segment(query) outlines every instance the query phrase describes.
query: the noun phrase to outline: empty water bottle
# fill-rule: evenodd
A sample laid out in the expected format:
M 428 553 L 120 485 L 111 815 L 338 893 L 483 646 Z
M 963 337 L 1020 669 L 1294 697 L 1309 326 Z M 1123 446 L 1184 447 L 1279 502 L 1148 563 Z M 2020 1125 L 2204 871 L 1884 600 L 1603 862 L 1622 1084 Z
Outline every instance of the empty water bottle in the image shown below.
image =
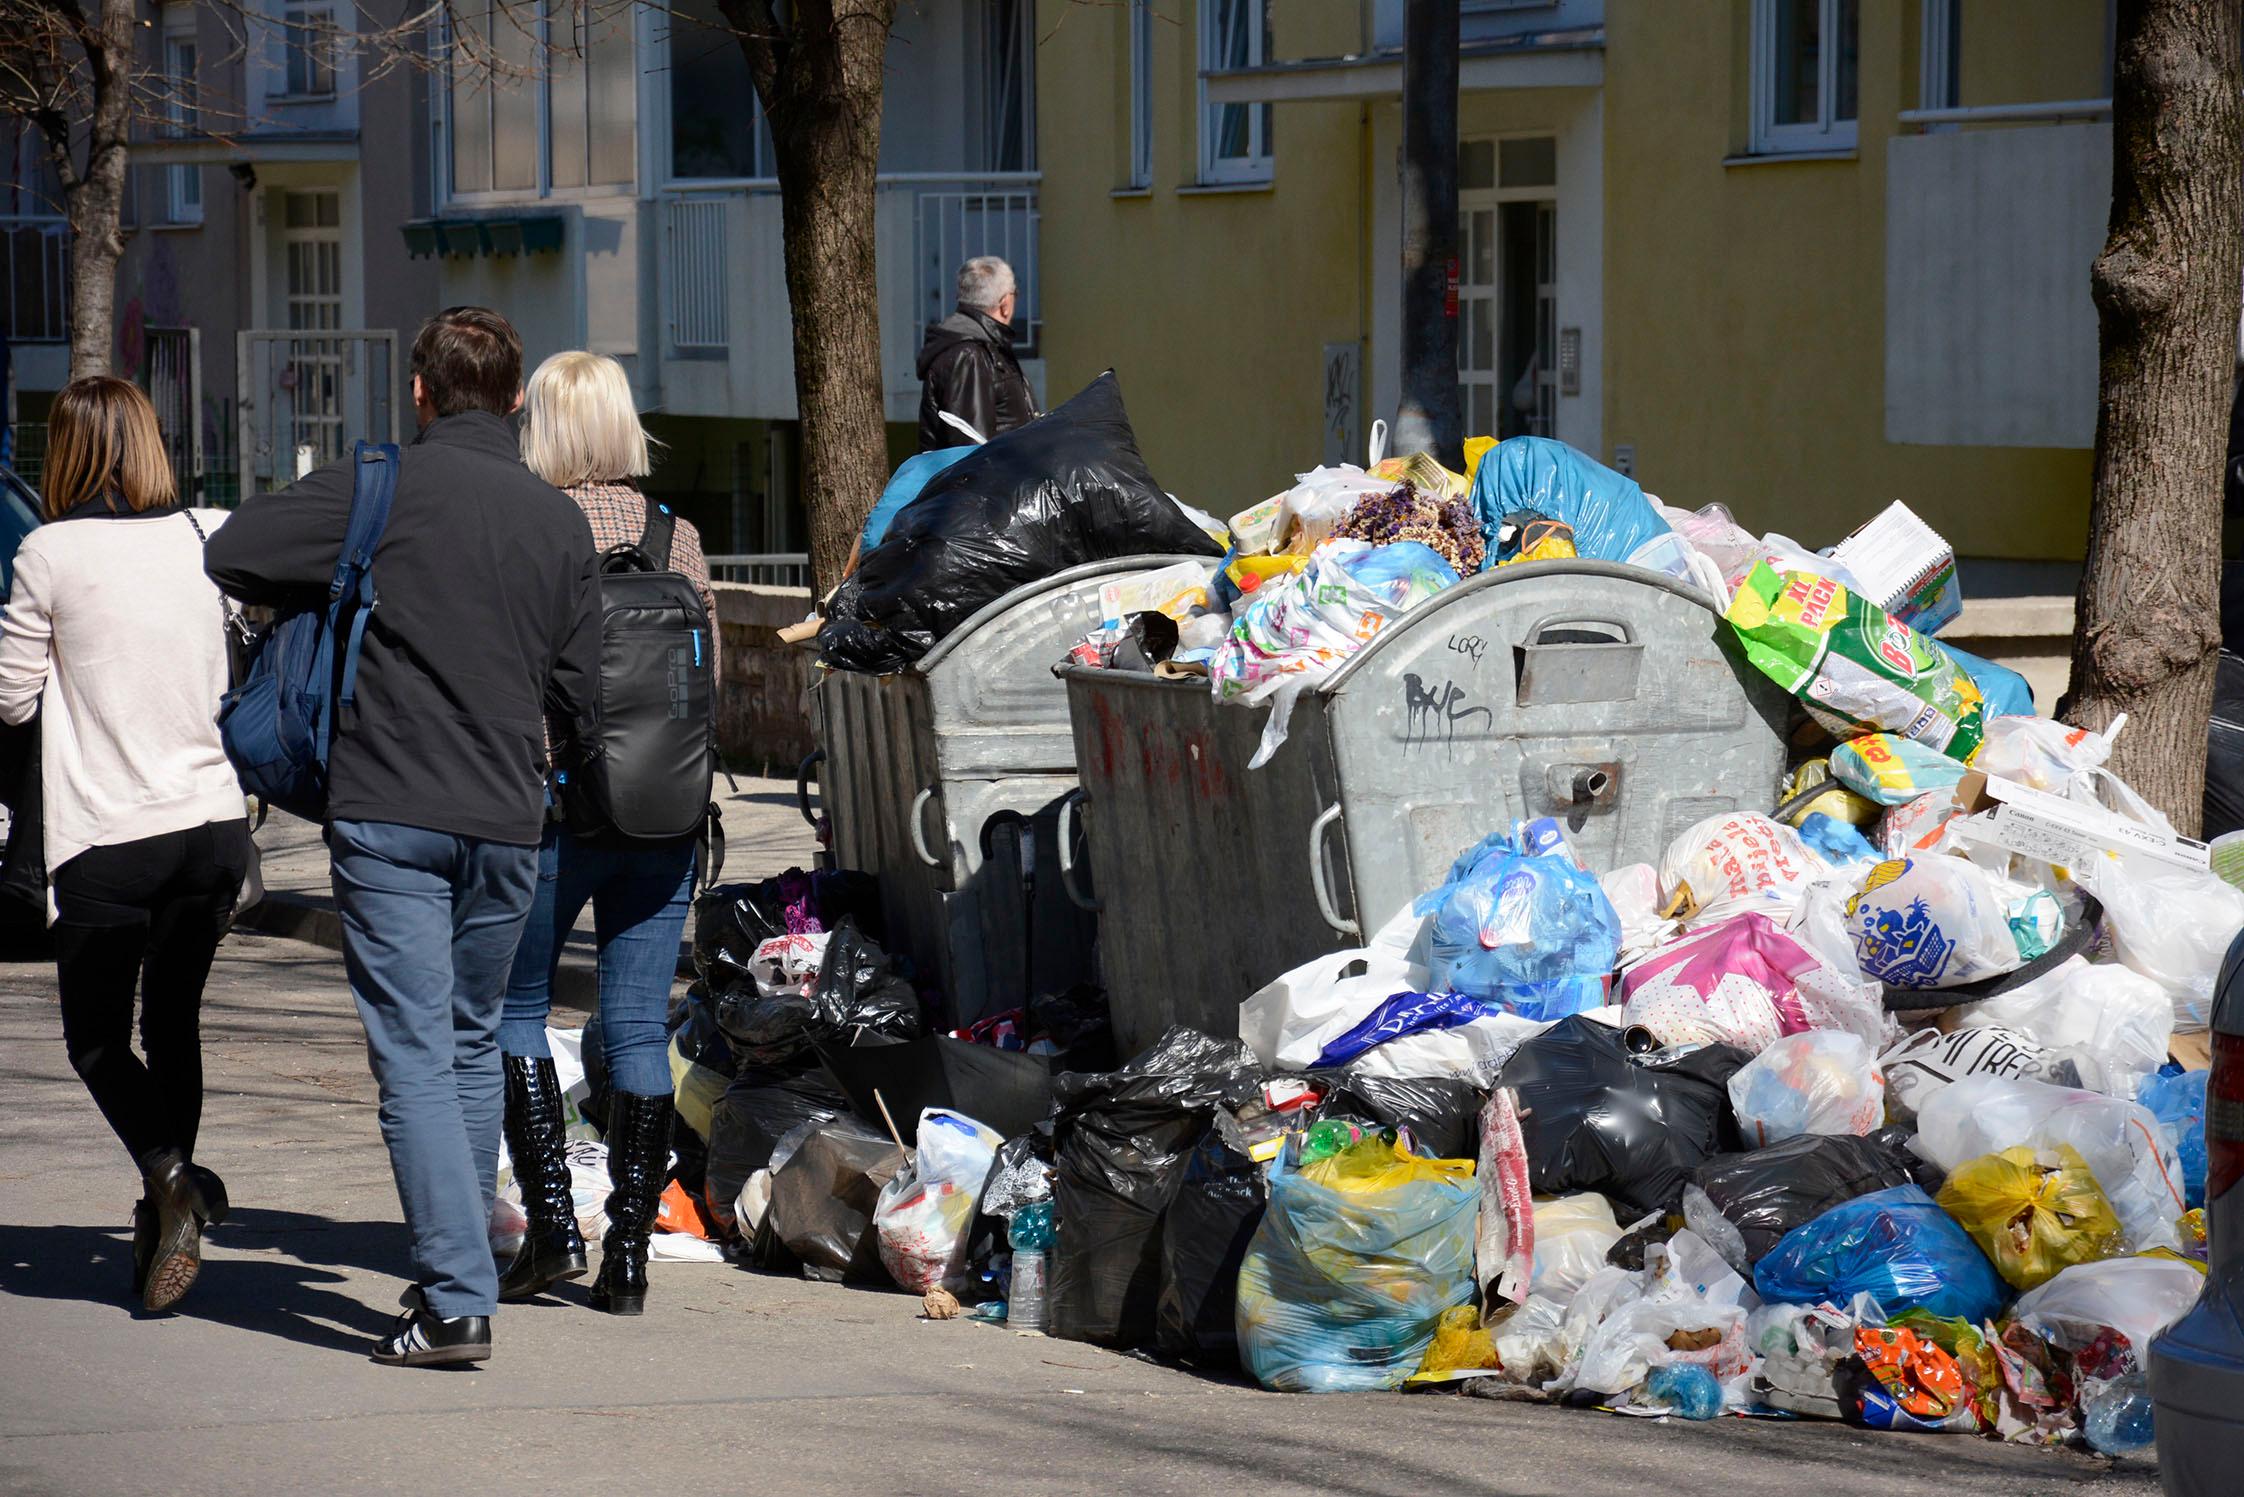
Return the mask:
M 1006 1324 L 1015 1330 L 1044 1331 L 1048 1251 L 1055 1237 L 1052 1202 L 1042 1201 L 1028 1204 L 1015 1213 L 1008 1226 L 1008 1241 L 1013 1250 Z
M 2153 1402 L 2142 1374 L 2133 1372 L 2108 1384 L 2090 1400 L 2085 1410 L 2085 1434 L 2093 1449 L 2112 1457 L 2140 1454 L 2154 1445 Z

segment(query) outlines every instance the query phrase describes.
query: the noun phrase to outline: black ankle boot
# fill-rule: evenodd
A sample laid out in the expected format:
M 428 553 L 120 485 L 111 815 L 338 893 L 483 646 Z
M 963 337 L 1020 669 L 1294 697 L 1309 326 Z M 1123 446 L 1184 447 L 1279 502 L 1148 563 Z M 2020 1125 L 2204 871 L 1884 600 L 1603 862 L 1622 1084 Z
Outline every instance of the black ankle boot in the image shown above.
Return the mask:
M 154 1219 L 143 1270 L 136 1250 L 136 1271 L 144 1308 L 151 1311 L 167 1310 L 184 1296 L 199 1274 L 201 1227 L 210 1218 L 201 1183 L 180 1150 L 168 1148 L 151 1151 L 139 1161 L 145 1183 L 145 1209 Z
M 653 1221 L 668 1178 L 672 1108 L 670 1095 L 650 1097 L 617 1092 L 610 1098 L 609 1169 L 613 1190 L 605 1204 L 611 1225 L 603 1243 L 603 1260 L 589 1299 L 594 1307 L 616 1314 L 642 1314 L 647 1288 L 646 1266 Z
M 519 1183 L 528 1224 L 520 1250 L 501 1276 L 498 1299 L 508 1303 L 533 1298 L 557 1282 L 581 1278 L 589 1270 L 586 1249 L 577 1222 L 566 1153 L 564 1100 L 552 1059 L 505 1056 L 505 1134 L 515 1179 Z

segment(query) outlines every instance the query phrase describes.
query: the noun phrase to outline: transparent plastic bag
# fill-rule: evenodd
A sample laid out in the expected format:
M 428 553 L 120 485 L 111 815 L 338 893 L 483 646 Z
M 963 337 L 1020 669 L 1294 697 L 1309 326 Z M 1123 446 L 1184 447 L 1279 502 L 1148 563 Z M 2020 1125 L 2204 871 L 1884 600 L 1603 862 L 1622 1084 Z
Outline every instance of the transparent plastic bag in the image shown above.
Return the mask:
M 2076 956 L 2030 982 L 1958 1010 L 1959 1028 L 1999 1026 L 2032 1039 L 2054 1058 L 2071 1061 L 2083 1087 L 2115 1096 L 2134 1098 L 2144 1080 L 2164 1065 L 2174 1025 L 2171 1002 L 2159 984 L 2120 964 L 2092 964 Z
M 1754 1285 L 1765 1300 L 1811 1305 L 1826 1301 L 1843 1305 L 1865 1292 L 1889 1314 L 1915 1307 L 1976 1322 L 1994 1315 L 2010 1298 L 2009 1290 L 1983 1252 L 1958 1223 L 1915 1184 L 1864 1195 L 1835 1207 L 1789 1233 L 1755 1267 Z
M 1884 1082 L 1871 1048 L 1857 1036 L 1841 1031 L 1807 1031 L 1779 1038 L 1728 1079 L 1728 1093 L 1743 1133 L 1756 1149 L 1801 1134 L 1866 1135 L 1876 1130 L 1884 1120 Z
M 2142 1081 L 2137 1100 L 2157 1117 L 2175 1147 L 2185 1184 L 2185 1201 L 2191 1210 L 2205 1205 L 2209 1161 L 2206 1136 L 2206 1109 L 2210 1071 L 2198 1070 L 2167 1074 L 2153 1074 Z
M 964 1287 L 968 1239 L 977 1201 L 1003 1137 L 994 1130 L 949 1109 L 931 1108 L 922 1111 L 916 1135 L 916 1148 L 909 1165 L 881 1188 L 873 1216 L 882 1264 L 902 1288 L 919 1294 L 938 1287 Z
M 1605 1265 L 1607 1253 L 1623 1234 L 1608 1198 L 1592 1191 L 1535 1202 L 1534 1207 L 1534 1246 L 1531 1294 L 1562 1304 L 1568 1303 L 1592 1274 Z
M 1421 1361 L 1444 1311 L 1472 1300 L 1477 1212 L 1480 1198 L 1470 1161 L 1419 1159 L 1374 1135 L 1312 1165 L 1296 1165 L 1293 1146 L 1271 1167 L 1269 1203 L 1239 1270 L 1236 1329 L 1242 1363 L 1268 1389 L 1303 1392 L 1366 1391 L 1398 1387 Z
M 1448 884 L 1417 901 L 1416 910 L 1433 916 L 1428 936 L 1429 965 L 1436 988 L 1499 1005 L 1529 1020 L 1554 1020 L 1603 1005 L 1607 977 L 1618 961 L 1620 922 L 1597 877 L 1579 866 L 1565 850 L 1536 854 L 1521 851 L 1507 839 L 1490 838 L 1467 869 L 1462 857 Z
M 2074 1265 L 2017 1300 L 2012 1315 L 2069 1352 L 2086 1348 L 2110 1329 L 2126 1340 L 2138 1367 L 2145 1367 L 2152 1338 L 2191 1310 L 2207 1280 L 2202 1267 L 2181 1259 L 2153 1256 L 2132 1256 Z
M 2175 1029 L 2186 1032 L 2204 1029 L 2209 1022 L 2214 989 L 2225 953 L 2244 924 L 2244 893 L 2215 875 L 2139 858 L 2104 858 L 2075 871 L 2104 905 L 2104 928 L 2121 963 L 2159 984 L 2172 1001 Z
M 2120 1250 L 2122 1232 L 2118 1220 L 2084 1159 L 2069 1144 L 2049 1149 L 2014 1148 L 1966 1162 L 1950 1174 L 1934 1199 L 1969 1232 L 2007 1282 L 2020 1289 L 2033 1289 L 2073 1264 L 2096 1261 Z
M 1961 1079 L 1935 1092 L 1919 1106 L 1917 1151 L 1945 1170 L 1954 1171 L 1968 1161 L 2017 1146 L 2040 1149 L 2071 1145 L 2087 1163 L 2119 1218 L 2129 1251 L 2179 1247 L 2176 1222 L 2186 1209 L 2181 1170 L 2170 1141 L 2150 1111 L 2131 1101 L 2029 1080 L 1983 1075 Z

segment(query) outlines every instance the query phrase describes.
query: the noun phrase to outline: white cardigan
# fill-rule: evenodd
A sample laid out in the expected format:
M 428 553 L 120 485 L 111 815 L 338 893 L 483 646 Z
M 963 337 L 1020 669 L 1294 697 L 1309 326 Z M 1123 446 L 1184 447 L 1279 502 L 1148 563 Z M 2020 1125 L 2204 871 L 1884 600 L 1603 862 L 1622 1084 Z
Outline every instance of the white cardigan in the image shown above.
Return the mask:
M 69 519 L 42 525 L 22 542 L 0 633 L 0 721 L 19 725 L 41 707 L 44 843 L 49 874 L 88 847 L 113 845 L 245 816 L 245 800 L 221 744 L 214 716 L 228 676 L 220 593 L 203 573 L 201 542 L 185 513 L 174 510 L 155 515 Z M 223 511 L 195 510 L 205 534 L 224 522 Z

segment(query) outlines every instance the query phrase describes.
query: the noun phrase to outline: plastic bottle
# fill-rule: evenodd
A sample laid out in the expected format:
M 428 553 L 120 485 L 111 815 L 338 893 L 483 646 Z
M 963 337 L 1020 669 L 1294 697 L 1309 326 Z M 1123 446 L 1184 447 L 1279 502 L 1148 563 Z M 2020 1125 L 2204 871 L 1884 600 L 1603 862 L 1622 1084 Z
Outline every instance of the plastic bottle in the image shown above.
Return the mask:
M 1674 1363 L 1655 1369 L 1648 1380 L 1647 1392 L 1652 1403 L 1667 1405 L 1675 1415 L 1692 1420 L 1712 1420 L 1720 1414 L 1722 1407 L 1722 1391 L 1719 1383 L 1707 1368 L 1693 1363 Z
M 2153 1402 L 2142 1374 L 2132 1373 L 2111 1382 L 2091 1399 L 2084 1412 L 2084 1432 L 2090 1444 L 2100 1453 L 2114 1457 L 2145 1453 L 2154 1445 Z
M 1008 1297 L 1006 1325 L 1019 1331 L 1044 1331 L 1048 1252 L 1054 1240 L 1053 1209 L 1049 1200 L 1025 1205 L 1013 1216 L 1008 1227 L 1008 1242 L 1012 1249 L 1012 1279 Z

